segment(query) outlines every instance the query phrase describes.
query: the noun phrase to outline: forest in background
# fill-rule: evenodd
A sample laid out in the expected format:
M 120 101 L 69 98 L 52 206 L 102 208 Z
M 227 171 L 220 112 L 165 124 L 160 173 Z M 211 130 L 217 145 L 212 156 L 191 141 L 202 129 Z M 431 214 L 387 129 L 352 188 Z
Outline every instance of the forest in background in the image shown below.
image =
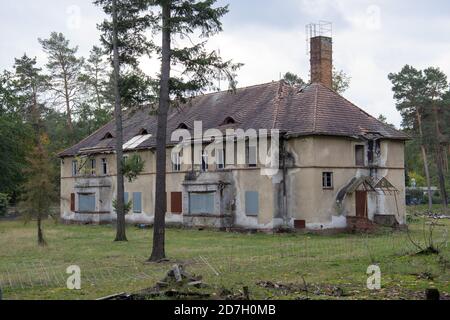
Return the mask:
M 39 134 L 44 136 L 43 145 L 51 166 L 49 172 L 49 180 L 57 195 L 59 191 L 59 169 L 60 161 L 57 157 L 57 153 L 86 137 L 113 119 L 114 103 L 114 95 L 112 87 L 112 70 L 110 57 L 101 46 L 94 46 L 89 57 L 78 56 L 77 46 L 71 44 L 63 34 L 54 32 L 46 39 L 38 39 L 47 57 L 47 61 L 39 61 L 25 54 L 15 59 L 11 68 L 0 73 L 0 168 L 0 214 L 5 212 L 6 205 L 16 205 L 24 191 L 24 187 L 30 174 L 29 169 L 36 138 L 36 126 L 40 127 Z M 433 195 L 434 202 L 442 203 L 450 188 L 449 180 L 450 176 L 448 163 L 450 134 L 450 93 L 448 79 L 437 67 L 419 70 L 407 65 L 400 72 L 390 74 L 389 78 L 393 84 L 393 93 L 403 120 L 401 129 L 412 137 L 406 144 L 406 182 L 408 187 L 414 183 L 419 187 L 427 187 L 427 166 L 430 185 L 439 187 L 439 192 Z M 138 69 L 128 69 L 121 74 L 120 83 L 123 109 L 131 109 L 155 102 L 158 83 Z M 33 110 L 36 106 L 39 111 L 39 125 L 33 121 Z M 295 75 L 291 74 L 286 79 L 295 84 L 296 80 Z M 379 120 L 387 123 L 386 118 L 380 115 Z M 341 73 L 345 87 L 346 75 Z

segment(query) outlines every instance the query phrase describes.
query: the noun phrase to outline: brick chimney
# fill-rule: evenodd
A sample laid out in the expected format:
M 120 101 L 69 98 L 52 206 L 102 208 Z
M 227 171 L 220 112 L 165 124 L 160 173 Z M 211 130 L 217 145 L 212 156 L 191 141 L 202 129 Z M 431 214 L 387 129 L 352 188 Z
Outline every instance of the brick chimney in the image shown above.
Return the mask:
M 332 89 L 332 54 L 333 56 L 332 47 L 332 38 L 325 36 L 316 36 L 310 38 L 310 47 L 311 83 L 317 83 L 319 82 Z

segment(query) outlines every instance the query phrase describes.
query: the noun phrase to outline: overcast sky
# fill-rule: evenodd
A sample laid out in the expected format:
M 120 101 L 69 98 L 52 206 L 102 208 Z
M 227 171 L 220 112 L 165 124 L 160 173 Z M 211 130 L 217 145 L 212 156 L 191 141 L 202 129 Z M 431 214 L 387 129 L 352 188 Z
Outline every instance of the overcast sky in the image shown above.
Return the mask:
M 373 0 L 219 0 L 220 4 L 230 3 L 230 12 L 224 19 L 224 32 L 210 40 L 210 48 L 220 49 L 223 56 L 245 64 L 238 75 L 239 87 L 279 80 L 280 74 L 289 71 L 297 73 L 305 79 L 309 79 L 309 58 L 307 54 L 305 28 L 308 23 L 324 20 L 333 22 L 334 56 L 334 65 L 352 77 L 351 86 L 344 96 L 372 115 L 384 114 L 390 122 L 400 126 L 401 118 L 395 107 L 390 84 L 387 78 L 388 73 L 399 71 L 404 64 L 410 64 L 418 68 L 438 66 L 450 77 L 450 0 L 411 1 Z M 45 56 L 40 49 L 37 39 L 48 37 L 51 31 L 63 32 L 73 45 L 78 45 L 80 55 L 87 55 L 94 44 L 98 44 L 99 34 L 95 25 L 103 19 L 102 11 L 89 0 L 20 0 L 10 1 L 2 0 L 0 12 L 0 28 L 2 32 L 2 41 L 0 47 L 0 69 L 11 68 L 15 58 L 26 52 L 29 56 L 36 56 L 41 63 L 45 62 Z M 143 69 L 148 73 L 154 72 L 158 67 L 154 61 L 143 61 Z

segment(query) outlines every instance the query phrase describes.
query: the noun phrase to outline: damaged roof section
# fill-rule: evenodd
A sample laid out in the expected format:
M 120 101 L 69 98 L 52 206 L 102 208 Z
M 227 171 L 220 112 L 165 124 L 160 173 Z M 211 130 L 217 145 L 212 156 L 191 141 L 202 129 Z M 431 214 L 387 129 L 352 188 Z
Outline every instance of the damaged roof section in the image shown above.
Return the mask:
M 407 140 L 408 136 L 384 124 L 368 114 L 332 90 L 319 83 L 314 83 L 300 90 L 287 84 L 283 81 L 279 81 L 238 89 L 234 92 L 226 91 L 202 95 L 195 97 L 185 104 L 170 110 L 168 118 L 168 142 L 170 143 L 171 134 L 183 124 L 192 130 L 195 121 L 202 121 L 203 131 L 214 128 L 239 128 L 244 130 L 253 129 L 278 129 L 290 136 L 326 135 L 335 136 L 355 137 L 374 136 L 387 139 Z M 143 127 L 148 138 L 136 145 L 132 144 L 130 150 L 155 148 L 156 144 L 156 138 L 157 119 L 155 114 L 144 108 L 136 111 L 124 113 L 123 128 L 123 133 L 125 145 L 141 133 Z M 77 144 L 58 154 L 62 157 L 78 155 L 83 150 L 105 150 L 114 151 L 115 141 L 115 124 L 111 122 Z

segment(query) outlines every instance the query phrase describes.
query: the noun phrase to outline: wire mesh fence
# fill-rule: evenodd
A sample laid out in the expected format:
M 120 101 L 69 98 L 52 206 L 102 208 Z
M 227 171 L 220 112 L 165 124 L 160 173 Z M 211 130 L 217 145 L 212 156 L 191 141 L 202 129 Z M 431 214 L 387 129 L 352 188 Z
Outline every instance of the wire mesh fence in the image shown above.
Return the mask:
M 364 275 L 368 265 L 382 263 L 383 273 L 410 273 L 422 271 L 423 265 L 406 264 L 400 261 L 402 257 L 415 251 L 414 245 L 409 241 L 406 233 L 392 233 L 387 235 L 374 237 L 365 235 L 351 236 L 347 235 L 330 238 L 312 235 L 303 235 L 281 236 L 275 241 L 267 241 L 258 237 L 252 238 L 246 237 L 234 239 L 231 243 L 212 246 L 207 244 L 193 251 L 186 251 L 185 247 L 174 248 L 169 252 L 176 260 L 158 264 L 147 264 L 144 256 L 133 256 L 126 259 L 126 264 L 105 263 L 105 261 L 79 261 L 73 260 L 55 264 L 49 260 L 24 259 L 19 263 L 0 262 L 0 288 L 12 298 L 19 298 L 24 290 L 45 290 L 49 288 L 67 289 L 67 280 L 71 274 L 67 272 L 68 266 L 80 266 L 82 286 L 84 288 L 92 286 L 110 288 L 115 291 L 119 287 L 124 291 L 148 288 L 152 286 L 163 277 L 173 263 L 183 263 L 190 272 L 204 276 L 205 280 L 214 285 L 226 282 L 230 284 L 246 281 L 271 280 L 276 276 L 286 274 L 290 275 L 313 274 L 319 269 L 329 268 L 329 273 L 339 269 L 341 277 L 352 277 L 356 271 Z M 444 250 L 448 257 L 448 249 Z

